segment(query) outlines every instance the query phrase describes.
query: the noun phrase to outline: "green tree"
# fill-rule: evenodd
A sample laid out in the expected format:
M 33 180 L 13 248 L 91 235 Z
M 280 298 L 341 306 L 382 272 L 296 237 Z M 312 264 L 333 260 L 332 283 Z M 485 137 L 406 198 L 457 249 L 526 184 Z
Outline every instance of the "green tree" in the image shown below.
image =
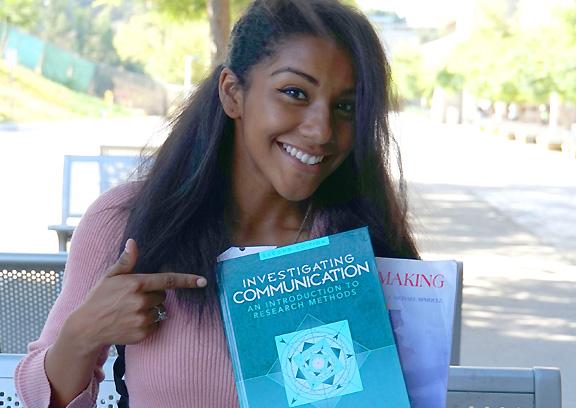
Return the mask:
M 153 4 L 157 10 L 171 20 L 178 23 L 190 22 L 191 20 L 208 19 L 210 28 L 210 36 L 211 42 L 210 46 L 212 63 L 216 63 L 223 60 L 226 52 L 230 31 L 231 7 L 230 0 L 158 0 Z M 233 0 L 233 9 L 244 8 L 249 2 L 249 0 Z
M 113 47 L 113 38 L 114 34 L 112 12 L 116 13 L 116 19 L 124 17 L 117 12 L 122 8 L 115 9 L 97 4 L 94 0 L 3 0 L 4 4 L 0 8 L 0 18 L 45 40 L 95 61 L 118 65 L 120 61 Z
M 212 64 L 223 61 L 226 53 L 231 27 L 231 20 L 236 18 L 252 0 L 156 0 L 155 5 L 159 11 L 165 14 L 176 21 L 190 21 L 191 19 L 208 18 L 210 29 Z M 340 0 L 345 4 L 356 6 L 356 0 Z
M 180 83 L 184 78 L 184 60 L 186 56 L 192 56 L 192 80 L 197 81 L 204 77 L 208 69 L 212 64 L 223 60 L 227 49 L 230 27 L 230 14 L 235 20 L 252 0 L 234 0 L 229 1 L 201 0 L 187 1 L 179 0 L 157 0 L 137 15 L 120 24 L 113 43 L 122 59 L 131 61 L 144 67 L 145 71 L 166 81 Z M 347 4 L 355 5 L 355 0 L 344 0 Z M 108 3 L 120 0 L 99 0 Z M 208 43 L 205 38 L 213 38 Z
M 555 19 L 553 23 L 549 26 L 549 30 L 544 41 L 551 41 L 552 46 L 546 47 L 542 44 L 548 53 L 546 57 L 550 69 L 549 78 L 553 80 L 555 88 L 554 90 L 566 100 L 576 102 L 576 1 L 574 0 L 562 7 L 558 8 L 554 14 Z
M 422 55 L 418 47 L 410 46 L 405 46 L 398 49 L 395 53 L 391 62 L 393 80 L 398 92 L 400 98 L 405 102 L 415 102 L 421 99 L 430 97 L 433 87 L 434 73 L 427 69 L 424 63 Z
M 59 23 L 57 26 L 49 25 L 49 40 L 86 58 L 97 62 L 115 65 L 122 64 L 113 44 L 114 30 L 112 23 L 112 15 L 113 9 L 109 7 L 99 6 L 91 1 L 72 6 L 69 0 L 51 0 L 55 7 L 53 14 Z
M 32 29 L 37 23 L 39 11 L 43 4 L 37 0 L 2 0 L 2 4 L 0 8 L 0 22 L 16 25 L 24 29 Z
M 550 23 L 529 29 L 520 24 L 512 10 L 507 9 L 496 12 L 494 8 L 488 8 L 484 15 L 483 22 L 471 36 L 455 50 L 444 71 L 459 75 L 463 80 L 463 86 L 476 96 L 505 102 L 536 103 L 546 103 L 551 92 L 557 92 L 566 99 L 574 100 L 576 96 L 574 89 L 576 61 L 576 1 L 571 7 L 558 9 Z
M 184 79 L 184 63 L 186 56 L 192 56 L 192 79 L 195 83 L 202 79 L 210 65 L 210 50 L 205 40 L 209 35 L 209 27 L 207 21 L 177 22 L 166 24 L 163 16 L 153 12 L 149 12 L 132 17 L 118 28 L 114 41 L 114 45 L 122 59 L 130 61 L 142 66 L 146 72 L 167 82 L 182 83 Z

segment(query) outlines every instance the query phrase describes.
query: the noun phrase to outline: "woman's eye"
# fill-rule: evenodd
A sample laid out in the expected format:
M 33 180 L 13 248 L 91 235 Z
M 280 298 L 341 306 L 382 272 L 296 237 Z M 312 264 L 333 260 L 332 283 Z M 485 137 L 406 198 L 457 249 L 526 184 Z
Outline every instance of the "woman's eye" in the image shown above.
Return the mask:
M 294 88 L 290 87 L 292 88 L 286 88 L 279 90 L 283 93 L 289 96 L 298 100 L 305 100 L 308 98 L 307 97 L 306 93 L 302 90 L 298 88 Z
M 336 104 L 336 110 L 346 115 L 351 116 L 355 113 L 354 112 L 355 107 L 353 102 L 340 102 Z

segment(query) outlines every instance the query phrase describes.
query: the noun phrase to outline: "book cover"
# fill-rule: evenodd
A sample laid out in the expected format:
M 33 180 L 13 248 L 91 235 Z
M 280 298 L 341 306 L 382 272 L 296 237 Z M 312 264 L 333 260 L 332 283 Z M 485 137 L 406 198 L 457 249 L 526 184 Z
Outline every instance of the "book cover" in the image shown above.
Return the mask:
M 396 408 L 410 407 L 409 401 L 385 301 L 378 274 L 367 228 L 355 230 L 223 261 L 218 264 L 218 275 L 222 315 L 235 375 L 240 404 L 242 408 L 296 407 L 337 408 L 372 406 Z
M 376 258 L 379 278 L 385 294 L 406 384 L 412 408 L 445 408 L 446 398 L 456 300 L 458 293 L 458 286 L 462 279 L 457 261 L 433 261 L 381 258 Z

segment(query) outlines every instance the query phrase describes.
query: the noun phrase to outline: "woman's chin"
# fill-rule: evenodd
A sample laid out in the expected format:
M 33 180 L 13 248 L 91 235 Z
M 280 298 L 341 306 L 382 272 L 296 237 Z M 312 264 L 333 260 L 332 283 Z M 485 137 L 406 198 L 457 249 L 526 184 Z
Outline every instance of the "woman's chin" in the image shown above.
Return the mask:
M 283 191 L 279 191 L 277 190 L 279 194 L 287 200 L 293 202 L 299 202 L 307 199 L 311 197 L 317 188 L 303 189 L 299 188 L 297 189 L 286 189 Z

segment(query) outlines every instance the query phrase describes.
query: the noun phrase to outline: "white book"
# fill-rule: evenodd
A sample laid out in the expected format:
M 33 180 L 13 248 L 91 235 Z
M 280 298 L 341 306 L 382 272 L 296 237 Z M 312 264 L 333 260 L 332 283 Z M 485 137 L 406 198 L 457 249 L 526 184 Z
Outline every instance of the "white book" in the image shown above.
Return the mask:
M 461 276 L 458 263 L 454 261 L 428 261 L 382 258 L 377 257 L 376 260 L 395 336 L 405 380 L 412 408 L 445 408 L 448 377 L 451 355 L 455 306 L 460 307 L 458 300 Z

